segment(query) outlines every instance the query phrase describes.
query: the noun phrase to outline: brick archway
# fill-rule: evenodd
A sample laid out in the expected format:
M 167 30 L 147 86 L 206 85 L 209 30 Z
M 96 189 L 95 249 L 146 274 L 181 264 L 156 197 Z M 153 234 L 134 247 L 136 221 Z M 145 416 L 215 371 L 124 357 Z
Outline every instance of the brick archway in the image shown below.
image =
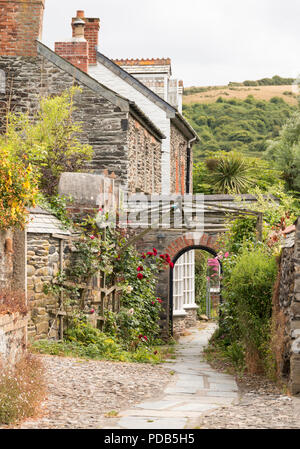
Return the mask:
M 206 233 L 190 232 L 179 236 L 169 243 L 165 250 L 170 256 L 172 259 L 180 252 L 187 248 L 191 247 L 202 246 L 217 252 L 218 251 L 217 240 L 217 235 L 210 235 Z
M 219 234 L 215 232 L 213 233 L 197 232 L 178 230 L 164 230 L 162 231 L 152 230 L 138 242 L 138 249 L 142 252 L 150 250 L 150 252 L 154 246 L 160 254 L 168 253 L 173 261 L 178 254 L 192 247 L 205 249 L 215 255 L 218 251 L 217 239 Z M 160 273 L 158 280 L 157 295 L 163 300 L 163 310 L 161 314 L 160 324 L 162 337 L 167 339 L 172 333 L 172 320 L 170 320 L 170 316 L 172 305 L 172 299 L 170 296 L 170 269 L 168 268 Z

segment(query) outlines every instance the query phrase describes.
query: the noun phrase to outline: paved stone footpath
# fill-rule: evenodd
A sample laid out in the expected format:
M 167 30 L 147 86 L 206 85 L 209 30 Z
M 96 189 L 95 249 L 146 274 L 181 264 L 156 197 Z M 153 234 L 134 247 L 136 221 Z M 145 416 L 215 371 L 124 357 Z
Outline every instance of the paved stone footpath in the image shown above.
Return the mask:
M 118 411 L 141 401 L 161 394 L 164 388 L 170 381 L 171 376 L 168 369 L 163 366 L 133 363 L 125 363 L 102 361 L 88 361 L 71 358 L 52 356 L 40 356 L 44 362 L 48 387 L 48 396 L 42 408 L 41 418 L 24 422 L 18 427 L 22 429 L 99 429 L 111 421 L 104 416 L 108 414 L 114 416 Z
M 234 377 L 217 371 L 205 362 L 202 351 L 217 326 L 213 323 L 206 323 L 190 330 L 188 335 L 181 338 L 176 351 L 176 359 L 159 366 L 101 361 L 86 361 L 70 358 L 47 356 L 41 356 L 45 363 L 49 392 L 48 397 L 43 407 L 43 413 L 41 418 L 24 422 L 19 427 L 23 429 L 48 429 L 56 428 L 79 429 L 83 428 L 90 429 L 195 429 L 251 429 L 255 428 L 270 429 L 300 429 L 300 399 L 295 398 L 282 394 L 274 384 L 261 378 L 245 377 L 236 382 Z
M 166 364 L 174 373 L 173 383 L 169 384 L 161 397 L 151 401 L 144 401 L 132 408 L 120 413 L 122 419 L 116 419 L 113 428 L 124 429 L 172 429 L 195 428 L 201 415 L 207 411 L 215 410 L 223 406 L 229 406 L 237 402 L 239 397 L 237 384 L 232 376 L 217 372 L 204 361 L 202 355 L 203 349 L 216 328 L 215 323 L 209 323 L 196 328 L 190 329 L 187 336 L 181 338 L 176 353 L 176 360 Z

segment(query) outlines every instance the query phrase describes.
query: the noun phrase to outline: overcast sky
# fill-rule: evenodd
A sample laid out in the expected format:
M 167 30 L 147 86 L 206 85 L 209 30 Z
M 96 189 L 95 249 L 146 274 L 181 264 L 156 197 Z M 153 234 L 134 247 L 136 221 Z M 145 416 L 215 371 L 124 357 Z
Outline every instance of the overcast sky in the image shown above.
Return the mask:
M 171 57 L 173 76 L 184 80 L 184 86 L 226 84 L 230 81 L 241 81 L 276 75 L 297 77 L 300 72 L 300 4 L 299 0 L 46 0 L 43 41 L 47 45 L 53 48 L 54 42 L 72 37 L 70 22 L 79 9 L 85 10 L 86 17 L 99 17 L 101 22 L 99 50 L 110 58 L 134 58 Z

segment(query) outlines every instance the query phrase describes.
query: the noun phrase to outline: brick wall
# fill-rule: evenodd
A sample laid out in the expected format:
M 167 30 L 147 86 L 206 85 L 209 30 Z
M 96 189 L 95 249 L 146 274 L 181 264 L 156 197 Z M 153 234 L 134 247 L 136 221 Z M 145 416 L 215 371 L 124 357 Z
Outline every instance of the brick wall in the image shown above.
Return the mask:
M 30 0 L 6 1 L 0 0 L 0 17 L 1 15 L 0 32 L 1 36 L 0 43 L 0 54 L 10 56 L 22 56 L 29 57 L 36 56 L 37 52 L 36 47 L 36 39 L 41 39 L 42 29 L 42 24 L 45 0 Z
M 75 38 L 75 31 L 74 22 L 79 18 L 85 22 L 84 37 L 87 40 L 89 49 L 89 64 L 95 65 L 97 63 L 96 54 L 96 47 L 98 47 L 99 37 L 100 22 L 99 18 L 86 18 L 84 11 L 80 10 L 81 11 L 77 11 L 77 17 L 72 19 L 72 34 Z
M 55 52 L 83 71 L 88 72 L 89 57 L 88 50 L 88 41 L 74 41 L 70 42 L 55 42 Z

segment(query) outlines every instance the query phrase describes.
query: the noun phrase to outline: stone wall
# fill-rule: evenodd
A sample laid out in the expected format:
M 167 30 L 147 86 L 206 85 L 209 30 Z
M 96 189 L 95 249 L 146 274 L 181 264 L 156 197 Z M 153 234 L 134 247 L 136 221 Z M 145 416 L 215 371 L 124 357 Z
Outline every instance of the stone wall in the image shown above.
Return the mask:
M 0 132 L 5 130 L 5 105 L 2 100 L 10 101 L 10 108 L 17 112 L 28 112 L 32 115 L 37 109 L 40 98 L 47 95 L 58 95 L 75 84 L 82 88 L 82 92 L 75 97 L 74 102 L 75 108 L 74 119 L 82 122 L 83 133 L 79 136 L 82 143 L 92 145 L 94 152 L 94 157 L 88 168 L 93 170 L 104 169 L 115 172 L 117 176 L 126 182 L 127 178 L 127 135 L 128 113 L 123 111 L 112 102 L 100 94 L 87 87 L 84 82 L 75 81 L 74 76 L 56 65 L 41 55 L 36 58 L 8 57 L 0 56 L 0 69 L 6 73 L 6 95 L 0 94 Z M 12 86 L 12 94 L 10 100 L 9 97 Z
M 13 279 L 13 264 L 14 260 L 13 253 L 13 231 L 0 231 L 0 287 L 5 288 L 11 286 Z
M 0 231 L 0 296 L 1 294 L 1 289 L 25 290 L 26 281 L 25 276 L 25 233 L 21 231 L 10 231 Z M 8 309 L 6 314 L 5 310 L 0 316 L 0 366 L 8 365 L 13 366 L 19 359 L 23 353 L 26 347 L 27 337 L 27 324 L 28 318 L 18 312 L 13 313 Z
M 128 144 L 129 150 L 129 160 L 128 189 L 130 193 L 142 192 L 146 194 L 161 193 L 161 144 L 145 129 L 141 125 L 138 121 L 131 117 L 129 118 L 129 140 Z
M 58 306 L 58 298 L 43 292 L 43 287 L 51 282 L 60 269 L 61 248 L 60 247 L 62 240 L 53 237 L 49 234 L 33 234 L 29 233 L 27 237 L 27 291 L 29 313 L 28 338 L 35 339 L 47 338 L 53 320 Z M 52 330 L 48 336 L 57 338 L 59 334 L 56 323 Z M 63 243 L 63 255 L 64 262 L 68 254 L 69 248 L 68 243 Z
M 20 359 L 26 348 L 27 342 L 27 329 L 28 317 L 17 313 L 9 314 L 0 315 L 0 368 L 6 366 L 14 366 L 16 362 Z
M 273 343 L 274 352 L 277 364 L 277 374 L 288 382 L 289 387 L 292 394 L 300 394 L 300 220 L 298 217 L 295 233 L 288 236 L 281 254 L 279 274 L 273 300 L 273 324 L 274 328 Z
M 189 193 L 191 193 L 192 175 L 191 171 L 192 167 L 192 161 L 190 161 L 189 168 L 187 168 L 188 140 L 184 137 L 182 133 L 173 125 L 171 125 L 171 143 L 170 166 L 171 193 L 177 193 L 182 194 L 186 193 L 186 189 L 187 169 L 189 169 L 190 173 L 190 188 Z

